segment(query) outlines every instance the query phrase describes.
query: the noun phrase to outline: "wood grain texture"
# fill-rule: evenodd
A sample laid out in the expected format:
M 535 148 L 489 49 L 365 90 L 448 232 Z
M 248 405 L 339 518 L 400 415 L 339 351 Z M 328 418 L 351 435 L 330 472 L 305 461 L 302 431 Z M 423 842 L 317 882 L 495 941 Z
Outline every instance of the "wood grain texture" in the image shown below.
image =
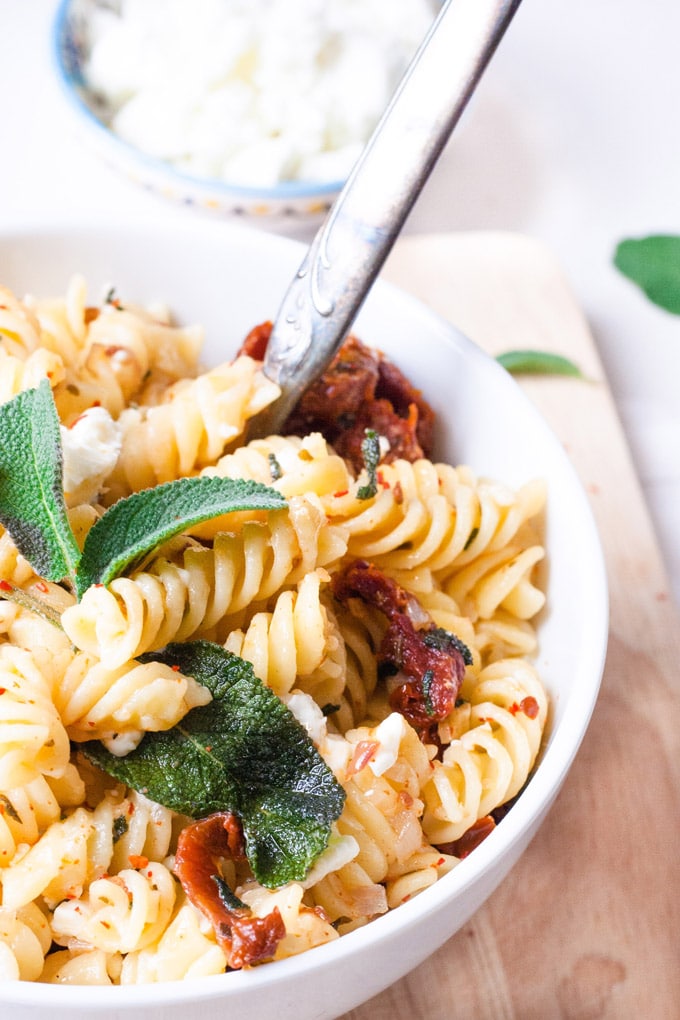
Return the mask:
M 382 276 L 415 294 L 493 355 L 512 348 L 541 348 L 569 356 L 580 365 L 590 381 L 553 377 L 526 377 L 521 383 L 563 442 L 588 493 L 602 539 L 610 588 L 610 640 L 601 694 L 588 733 L 560 795 L 535 839 L 511 874 L 473 919 L 427 962 L 375 999 L 346 1015 L 346 1020 L 581 1020 L 675 1020 L 680 1017 L 680 852 L 680 623 L 649 516 L 592 337 L 552 255 L 539 243 L 518 235 L 484 233 L 404 238 L 391 255 Z

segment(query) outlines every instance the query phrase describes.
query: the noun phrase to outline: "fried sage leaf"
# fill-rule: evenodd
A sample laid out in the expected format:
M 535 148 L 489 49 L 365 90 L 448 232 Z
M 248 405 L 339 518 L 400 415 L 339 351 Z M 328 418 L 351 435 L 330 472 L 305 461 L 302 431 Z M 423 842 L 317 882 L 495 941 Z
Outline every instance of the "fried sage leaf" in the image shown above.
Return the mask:
M 203 641 L 171 645 L 163 652 L 143 657 L 175 666 L 209 688 L 214 698 L 208 705 L 194 709 L 170 731 L 146 733 L 139 746 L 124 757 L 116 757 L 95 741 L 82 746 L 87 757 L 114 777 L 174 811 L 197 818 L 228 809 L 241 817 L 246 843 L 246 854 L 257 879 L 265 886 L 274 887 L 303 878 L 314 860 L 327 847 L 331 824 L 341 813 L 346 795 L 303 728 L 277 696 L 255 676 L 251 665 L 218 645 Z

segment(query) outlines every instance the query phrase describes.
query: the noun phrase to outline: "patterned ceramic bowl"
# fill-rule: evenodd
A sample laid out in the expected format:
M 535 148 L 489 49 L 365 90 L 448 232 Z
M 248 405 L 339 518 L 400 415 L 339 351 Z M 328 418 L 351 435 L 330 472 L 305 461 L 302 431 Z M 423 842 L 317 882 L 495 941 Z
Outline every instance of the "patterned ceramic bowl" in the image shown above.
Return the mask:
M 294 180 L 284 181 L 270 187 L 254 187 L 196 176 L 181 171 L 168 162 L 148 155 L 119 137 L 106 123 L 106 115 L 101 103 L 88 87 L 83 75 L 83 68 L 87 50 L 87 17 L 99 0 L 60 0 L 53 26 L 52 51 L 59 83 L 84 140 L 111 166 L 129 179 L 157 195 L 179 204 L 214 213 L 244 215 L 257 218 L 286 217 L 319 217 L 327 211 L 343 185 L 344 180 L 316 183 Z

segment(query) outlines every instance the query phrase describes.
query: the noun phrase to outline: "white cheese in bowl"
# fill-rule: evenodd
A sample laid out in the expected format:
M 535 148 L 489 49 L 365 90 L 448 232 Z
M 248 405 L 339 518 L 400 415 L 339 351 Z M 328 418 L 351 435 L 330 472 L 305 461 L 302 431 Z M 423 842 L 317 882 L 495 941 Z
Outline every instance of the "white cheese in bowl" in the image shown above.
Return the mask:
M 380 117 L 408 63 L 432 21 L 436 7 L 433 0 L 190 0 L 123 0 L 117 8 L 96 7 L 88 26 L 88 52 L 82 68 L 86 84 L 104 103 L 113 132 L 143 152 L 169 162 L 186 173 L 254 187 L 270 187 L 281 181 L 332 182 L 344 179 Z

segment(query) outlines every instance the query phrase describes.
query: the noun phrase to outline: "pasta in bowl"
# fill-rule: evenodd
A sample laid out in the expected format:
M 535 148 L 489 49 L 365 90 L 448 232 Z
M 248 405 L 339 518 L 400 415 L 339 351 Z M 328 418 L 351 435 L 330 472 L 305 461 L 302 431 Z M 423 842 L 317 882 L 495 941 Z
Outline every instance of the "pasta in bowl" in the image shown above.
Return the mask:
M 198 227 L 171 256 L 162 233 L 41 235 L 6 239 L 7 292 L 1 302 L 6 420 L 35 428 L 34 450 L 54 431 L 63 459 L 63 519 L 59 533 L 66 566 L 33 562 L 6 507 L 0 547 L 3 589 L 0 661 L 6 694 L 0 708 L 26 728 L 2 747 L 2 966 L 13 1014 L 143 1015 L 160 1004 L 170 1017 L 198 1003 L 211 1016 L 229 1007 L 257 1016 L 275 1005 L 282 1016 L 337 1016 L 395 980 L 458 929 L 512 867 L 555 796 L 579 744 L 596 697 L 606 632 L 606 601 L 599 548 L 585 499 L 558 444 L 503 371 L 420 306 L 389 288 L 376 287 L 355 329 L 386 357 L 361 354 L 381 421 L 359 421 L 359 446 L 326 436 L 309 406 L 287 434 L 248 443 L 246 422 L 277 394 L 261 370 L 262 327 L 300 258 L 298 245 L 234 230 L 224 237 Z M 428 418 L 409 385 L 421 391 L 435 418 L 431 437 L 402 424 Z M 213 272 L 198 278 L 189 271 L 197 255 Z M 62 280 L 64 264 L 85 272 L 87 279 Z M 174 325 L 156 303 L 168 299 L 181 325 Z M 135 511 L 134 543 L 119 508 Z M 216 299 L 214 272 L 234 289 Z M 583 556 L 570 555 L 576 530 Z M 400 422 L 385 420 L 386 401 Z M 305 980 L 305 1003 L 293 990 Z

